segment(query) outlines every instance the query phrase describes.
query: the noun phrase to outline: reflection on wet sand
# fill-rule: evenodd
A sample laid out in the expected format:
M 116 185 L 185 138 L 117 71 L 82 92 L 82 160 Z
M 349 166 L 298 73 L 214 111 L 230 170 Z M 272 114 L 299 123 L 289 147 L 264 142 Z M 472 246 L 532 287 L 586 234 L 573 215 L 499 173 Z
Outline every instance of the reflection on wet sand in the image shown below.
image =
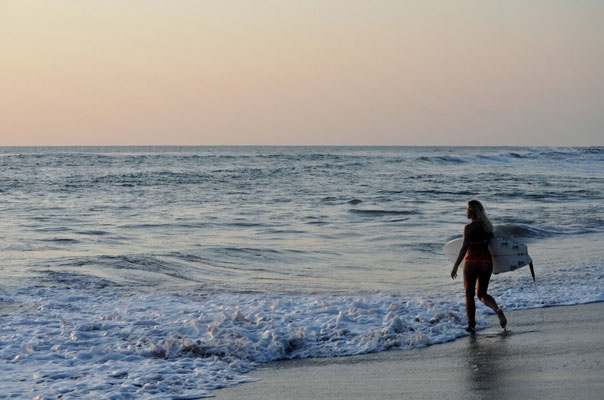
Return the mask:
M 465 354 L 463 377 L 468 391 L 471 398 L 480 398 L 481 394 L 489 393 L 489 399 L 495 400 L 502 398 L 503 393 L 496 389 L 503 387 L 502 371 L 505 369 L 506 357 L 510 354 L 507 341 L 509 334 L 501 333 L 501 334 L 490 336 L 483 336 L 479 335 L 470 337 L 467 343 L 467 348 Z

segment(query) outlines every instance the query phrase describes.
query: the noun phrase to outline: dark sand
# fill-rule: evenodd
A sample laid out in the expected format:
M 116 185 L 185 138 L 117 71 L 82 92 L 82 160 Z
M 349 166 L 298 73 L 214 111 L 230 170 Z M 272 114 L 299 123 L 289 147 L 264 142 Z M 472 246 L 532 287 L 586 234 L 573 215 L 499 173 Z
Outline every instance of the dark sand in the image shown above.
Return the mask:
M 480 332 L 474 337 L 464 337 L 453 342 L 412 350 L 398 350 L 352 357 L 283 361 L 266 364 L 249 374 L 260 381 L 215 391 L 216 399 L 224 400 L 239 399 L 297 399 L 496 399 L 604 399 L 604 302 L 586 305 L 544 308 L 545 325 L 541 320 L 540 310 L 535 309 L 507 313 L 510 333 L 502 335 L 494 316 L 490 320 L 492 328 Z

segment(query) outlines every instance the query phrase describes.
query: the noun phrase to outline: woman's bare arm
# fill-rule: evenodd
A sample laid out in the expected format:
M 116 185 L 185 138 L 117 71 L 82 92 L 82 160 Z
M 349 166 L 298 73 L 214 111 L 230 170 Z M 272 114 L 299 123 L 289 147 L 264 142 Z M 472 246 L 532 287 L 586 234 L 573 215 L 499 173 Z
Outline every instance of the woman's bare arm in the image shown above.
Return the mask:
M 467 225 L 464 229 L 463 240 L 462 246 L 459 253 L 458 257 L 451 272 L 451 278 L 454 279 L 457 277 L 457 271 L 459 266 L 463 260 L 469 246 L 468 241 L 468 227 Z

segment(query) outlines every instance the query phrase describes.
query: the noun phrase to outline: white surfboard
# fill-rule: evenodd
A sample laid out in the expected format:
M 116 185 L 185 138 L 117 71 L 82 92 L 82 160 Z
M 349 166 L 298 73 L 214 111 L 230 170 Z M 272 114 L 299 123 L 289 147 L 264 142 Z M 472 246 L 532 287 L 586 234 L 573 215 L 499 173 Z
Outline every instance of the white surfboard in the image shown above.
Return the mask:
M 532 263 L 532 259 L 528 254 L 527 246 L 513 240 L 499 238 L 495 237 L 490 240 L 489 247 L 492 256 L 493 264 L 493 273 L 496 274 L 515 270 L 524 266 Z M 445 254 L 450 261 L 454 263 L 456 261 L 464 239 L 460 238 L 451 241 L 446 244 L 443 249 Z

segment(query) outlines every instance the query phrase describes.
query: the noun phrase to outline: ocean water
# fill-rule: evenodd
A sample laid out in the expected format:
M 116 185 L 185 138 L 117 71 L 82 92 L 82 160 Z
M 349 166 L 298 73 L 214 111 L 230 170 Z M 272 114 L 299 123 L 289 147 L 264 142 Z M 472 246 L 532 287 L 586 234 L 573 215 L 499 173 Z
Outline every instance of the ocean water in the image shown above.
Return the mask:
M 342 356 L 394 349 L 406 349 L 450 341 L 467 334 L 462 281 L 449 279 L 450 266 L 441 250 L 444 244 L 462 233 L 467 200 L 481 199 L 501 236 L 512 237 L 527 244 L 535 265 L 541 300 L 537 296 L 527 268 L 492 277 L 490 290 L 504 310 L 604 301 L 604 148 L 422 147 L 72 147 L 66 148 L 0 148 L 0 398 L 66 398 L 163 399 L 208 397 L 213 389 L 250 381 L 246 374 L 260 363 L 286 358 Z M 478 304 L 479 328 L 486 328 L 489 309 Z

